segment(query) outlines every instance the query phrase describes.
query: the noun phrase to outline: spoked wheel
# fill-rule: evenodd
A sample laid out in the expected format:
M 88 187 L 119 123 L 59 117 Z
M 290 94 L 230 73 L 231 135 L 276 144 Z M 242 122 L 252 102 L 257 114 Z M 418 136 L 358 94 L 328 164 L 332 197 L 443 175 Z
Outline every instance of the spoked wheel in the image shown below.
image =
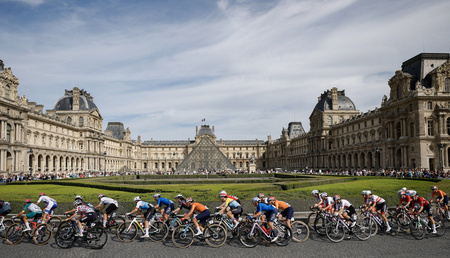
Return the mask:
M 313 212 L 309 214 L 307 218 L 306 224 L 308 225 L 311 230 L 315 230 L 314 225 L 315 220 L 318 216 L 318 213 L 314 212 Z
M 158 242 L 162 241 L 167 237 L 169 230 L 168 231 L 168 226 L 163 222 L 159 221 L 155 221 L 154 223 L 150 225 L 149 232 L 149 236 L 151 240 Z
M 99 225 L 97 225 L 92 228 L 87 230 L 85 238 L 85 240 L 89 247 L 93 249 L 101 249 L 106 245 L 108 238 L 108 237 L 107 233 L 105 229 Z
M 42 245 L 47 244 L 50 240 L 52 236 L 52 228 L 49 224 L 45 223 L 43 224 L 41 224 L 36 227 L 32 235 L 33 236 L 32 238 L 34 242 L 38 245 Z
M 364 241 L 370 238 L 371 234 L 371 228 L 368 220 L 362 220 L 358 219 L 356 222 L 355 226 L 352 229 L 353 234 L 360 240 Z
M 22 225 L 18 223 L 14 223 L 7 228 L 5 235 L 6 243 L 10 244 L 11 245 L 15 245 L 21 242 L 24 237 L 25 232 L 23 232 L 23 230 Z
M 340 223 L 336 221 L 335 221 L 328 223 L 326 227 L 326 236 L 333 242 L 337 243 L 343 240 L 345 236 L 345 231 L 344 226 Z
M 391 229 L 389 233 L 393 235 L 397 235 L 399 232 L 400 228 L 399 223 L 396 217 L 392 216 L 390 216 L 386 219 L 388 219 L 389 227 L 390 225 Z
M 239 231 L 239 239 L 242 244 L 247 247 L 254 247 L 260 243 L 262 234 L 259 228 L 255 227 L 253 231 L 252 232 L 253 224 L 249 223 L 249 224 L 242 225 Z
M 128 222 L 127 223 L 123 223 L 120 225 L 119 226 L 117 230 L 117 235 L 120 240 L 124 242 L 132 242 L 136 237 L 138 233 L 138 229 L 136 225 L 134 223 Z
M 436 236 L 442 236 L 444 235 L 446 230 L 445 225 L 444 219 L 440 219 L 442 218 L 440 216 L 436 216 L 435 218 L 434 216 L 436 230 L 437 232 Z
M 279 246 L 285 246 L 289 244 L 292 238 L 292 232 L 290 228 L 286 225 L 282 224 L 278 226 L 277 226 L 276 230 L 278 231 L 278 239 L 274 242 Z
M 203 235 L 207 244 L 212 247 L 219 247 L 223 245 L 226 242 L 227 238 L 227 229 L 222 226 L 219 224 L 210 224 L 205 228 L 204 233 Z
M 120 216 L 117 216 L 112 219 L 108 219 L 108 232 L 113 233 L 111 234 L 116 234 L 118 227 L 123 223 L 125 223 L 125 218 L 124 218 Z
M 13 221 L 8 219 L 9 220 L 4 220 L 3 222 L 3 226 L 0 226 L 0 236 L 1 238 L 5 238 L 5 235 L 8 228 L 10 226 L 15 223 Z
M 425 226 L 420 220 L 420 222 L 416 219 L 415 219 L 411 221 L 410 226 L 410 232 L 414 238 L 420 240 L 424 237 L 425 231 Z
M 365 221 L 364 224 L 369 226 L 370 228 L 371 236 L 375 236 L 377 234 L 378 230 L 378 226 L 374 219 L 373 219 L 370 217 L 365 217 L 363 220 Z
M 72 226 L 70 222 L 62 222 L 59 226 L 55 236 L 55 241 L 58 246 L 64 249 L 71 247 L 74 243 L 76 239 L 75 233 L 76 234 L 75 230 Z
M 51 216 L 47 222 L 47 223 L 51 228 L 53 233 L 56 233 L 57 230 L 59 225 L 60 225 L 62 221 L 61 218 L 55 216 L 52 216 L 52 218 Z
M 174 245 L 180 248 L 186 248 L 190 246 L 194 241 L 195 235 L 194 237 L 194 232 L 191 226 L 188 226 L 184 225 L 174 229 L 172 232 L 172 241 Z
M 327 219 L 320 216 L 318 216 L 315 218 L 314 225 L 314 230 L 320 235 L 325 235 L 326 233 L 326 229 Z
M 292 223 L 291 222 L 292 234 L 292 239 L 296 242 L 305 242 L 309 237 L 310 232 L 309 228 L 307 224 L 301 221 L 296 221 Z
M 410 230 L 409 229 L 409 225 L 411 221 L 411 220 L 408 215 L 401 213 L 397 215 L 397 220 L 399 224 L 401 230 L 406 231 Z

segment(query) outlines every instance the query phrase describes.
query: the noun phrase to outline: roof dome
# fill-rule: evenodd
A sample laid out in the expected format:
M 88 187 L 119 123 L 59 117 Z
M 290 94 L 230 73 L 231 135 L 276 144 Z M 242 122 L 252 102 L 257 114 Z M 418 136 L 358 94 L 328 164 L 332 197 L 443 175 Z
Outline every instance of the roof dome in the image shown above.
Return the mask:
M 335 91 L 334 93 L 337 94 L 337 110 L 356 110 L 356 108 L 353 102 L 349 97 L 345 96 L 345 91 L 343 90 L 341 91 Z M 329 91 L 324 92 L 321 96 L 318 103 L 316 104 L 315 109 L 321 110 L 322 111 L 329 110 L 333 110 L 333 102 L 332 104 L 333 95 L 333 91 L 327 90 Z
M 74 110 L 73 105 L 74 107 L 74 99 L 78 98 L 78 101 L 75 101 L 75 104 L 78 104 L 78 109 L 74 109 L 77 110 L 86 110 L 90 111 L 96 109 L 98 109 L 94 102 L 93 103 L 93 98 L 90 94 L 83 90 L 79 90 L 78 88 L 74 88 L 74 90 L 67 90 L 65 91 L 65 95 L 57 101 L 54 107 L 54 110 L 61 111 L 63 111 Z
M 197 134 L 197 136 L 206 135 L 208 135 L 215 136 L 213 130 L 208 126 L 210 125 L 201 125 L 201 127 Z

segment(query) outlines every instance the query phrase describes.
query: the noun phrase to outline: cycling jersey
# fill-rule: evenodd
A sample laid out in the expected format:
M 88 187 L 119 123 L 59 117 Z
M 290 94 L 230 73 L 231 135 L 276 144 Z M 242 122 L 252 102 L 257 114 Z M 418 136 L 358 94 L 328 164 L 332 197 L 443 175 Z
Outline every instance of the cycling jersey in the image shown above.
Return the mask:
M 9 202 L 7 202 L 0 200 L 0 216 L 5 216 L 11 212 L 11 207 Z
M 90 203 L 86 202 L 83 201 L 82 203 L 84 204 L 82 205 L 86 205 L 93 208 L 95 207 Z
M 194 201 L 191 205 L 191 210 L 189 211 L 193 212 L 196 211 L 200 213 L 208 209 L 205 205 L 195 202 Z
M 423 207 L 429 205 L 429 202 L 425 199 L 422 197 L 418 197 L 417 200 L 412 200 L 412 206 L 417 206 L 415 205 Z
M 332 197 L 325 197 L 324 199 L 323 197 L 324 208 L 329 206 L 331 203 L 333 206 L 334 202 L 334 201 Z
M 277 210 L 277 208 L 273 205 L 271 205 L 263 203 L 259 203 L 258 205 L 255 213 L 261 212 L 264 211 L 270 211 Z
M 320 196 L 321 195 L 316 196 L 315 199 L 316 203 L 319 203 L 322 199 Z
M 174 203 L 170 200 L 166 198 L 160 197 L 159 199 L 158 197 L 157 204 L 160 208 L 163 205 L 169 206 L 169 205 Z
M 239 207 L 240 206 L 241 206 L 237 201 L 231 198 L 227 198 L 225 202 L 225 206 L 229 206 L 231 209 L 235 209 Z
M 240 204 L 241 204 L 241 202 L 238 197 L 230 195 L 227 195 L 227 198 L 230 198 L 236 201 Z
M 446 193 L 441 190 L 437 190 L 436 194 L 433 190 L 432 194 L 432 198 L 433 200 L 435 195 L 436 195 L 442 198 L 447 195 Z
M 407 203 L 411 202 L 411 197 L 409 195 L 405 195 L 405 197 L 400 198 L 400 204 L 399 202 L 400 206 L 402 203 Z
M 179 210 L 180 209 L 184 208 L 188 210 L 192 209 L 190 208 L 192 207 L 188 206 L 185 200 L 181 200 L 178 205 Z
M 109 205 L 114 204 L 117 208 L 118 206 L 118 202 L 115 200 L 111 198 L 107 197 L 103 197 L 100 199 L 100 203 L 105 205 Z
M 95 212 L 94 208 L 90 207 L 86 205 L 79 205 L 78 207 L 77 205 L 76 213 L 80 214 L 93 213 Z
M 25 206 L 23 210 L 23 212 L 27 212 L 25 211 L 28 210 L 31 212 L 42 212 L 41 208 L 35 204 L 33 203 L 29 203 L 26 205 Z
M 291 207 L 288 203 L 281 201 L 275 200 L 274 205 L 277 209 L 285 210 L 286 209 L 290 207 Z
M 151 205 L 153 204 L 143 201 L 138 201 L 136 205 L 136 209 L 145 210 L 147 210 L 155 206 Z
M 341 199 L 341 202 L 339 203 L 335 203 L 334 206 L 336 211 L 338 211 L 342 209 L 343 207 L 345 211 L 347 208 L 348 210 L 348 208 L 353 205 L 348 201 L 345 199 Z
M 373 195 L 369 198 L 372 203 L 380 204 L 385 203 L 385 200 L 382 198 L 378 196 L 374 195 Z
M 41 201 L 47 204 L 49 204 L 50 202 L 54 203 L 57 203 L 54 199 L 48 196 L 43 195 L 42 197 L 41 195 L 37 202 L 38 203 L 42 202 Z

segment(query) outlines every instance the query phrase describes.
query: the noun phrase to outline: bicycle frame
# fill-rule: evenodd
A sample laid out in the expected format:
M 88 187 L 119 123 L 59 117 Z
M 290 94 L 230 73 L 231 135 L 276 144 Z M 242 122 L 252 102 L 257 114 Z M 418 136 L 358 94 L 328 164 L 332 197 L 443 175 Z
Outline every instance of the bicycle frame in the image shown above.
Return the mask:
M 250 232 L 250 235 L 252 235 L 256 227 L 258 227 L 263 234 L 267 237 L 271 239 L 274 237 L 270 236 L 270 234 L 267 234 L 266 230 L 263 229 L 259 224 L 259 223 L 264 222 L 266 221 L 259 220 L 255 220 L 253 223 L 252 228 Z

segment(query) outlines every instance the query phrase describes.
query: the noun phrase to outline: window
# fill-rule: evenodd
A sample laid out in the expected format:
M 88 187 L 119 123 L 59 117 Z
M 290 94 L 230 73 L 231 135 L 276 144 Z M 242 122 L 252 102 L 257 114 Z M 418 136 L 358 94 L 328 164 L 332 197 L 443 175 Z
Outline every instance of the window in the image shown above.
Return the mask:
M 330 116 L 328 116 L 328 125 L 331 126 L 333 121 L 332 117 Z
M 72 124 L 72 118 L 70 117 L 67 118 L 67 123 L 70 124 Z
M 7 131 L 7 142 L 11 143 L 11 125 L 9 124 L 7 124 L 6 133 Z
M 429 136 L 433 136 L 434 134 L 434 124 L 432 120 L 429 120 L 428 123 L 428 134 Z
M 432 103 L 433 102 L 429 101 L 427 103 L 427 109 L 432 110 Z
M 402 136 L 401 133 L 401 124 L 399 121 L 396 126 L 397 138 L 400 138 Z
M 445 80 L 445 92 L 450 93 L 450 79 L 448 76 Z
M 340 122 L 343 122 L 344 121 L 344 117 L 342 116 L 339 117 Z
M 447 128 L 447 134 L 449 134 L 450 136 L 450 118 L 447 118 L 446 122 Z
M 83 117 L 80 117 L 79 120 L 79 127 L 83 127 L 84 125 L 84 121 Z

